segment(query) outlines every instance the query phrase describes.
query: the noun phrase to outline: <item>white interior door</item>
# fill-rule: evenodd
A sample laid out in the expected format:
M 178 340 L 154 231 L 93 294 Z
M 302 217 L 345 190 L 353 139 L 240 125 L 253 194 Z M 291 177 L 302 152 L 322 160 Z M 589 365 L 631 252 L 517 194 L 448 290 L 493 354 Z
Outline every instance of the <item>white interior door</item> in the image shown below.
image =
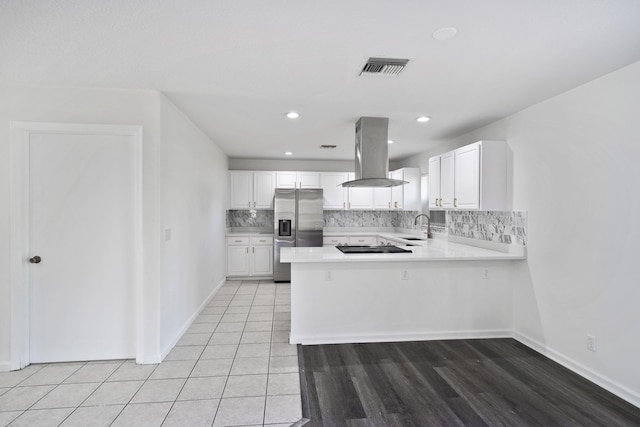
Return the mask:
M 31 133 L 29 140 L 29 257 L 39 256 L 42 262 L 30 264 L 29 346 L 31 363 L 65 361 L 133 358 L 136 350 L 134 290 L 135 276 L 135 202 L 136 192 L 135 137 L 123 135 L 45 133 Z

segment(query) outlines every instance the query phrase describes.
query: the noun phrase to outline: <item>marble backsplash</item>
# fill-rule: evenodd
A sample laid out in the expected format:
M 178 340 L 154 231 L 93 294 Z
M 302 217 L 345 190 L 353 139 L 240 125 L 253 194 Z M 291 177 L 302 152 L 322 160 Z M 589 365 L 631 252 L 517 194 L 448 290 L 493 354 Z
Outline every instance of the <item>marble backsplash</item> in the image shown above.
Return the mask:
M 333 210 L 324 210 L 324 227 L 394 227 L 410 229 L 419 229 L 421 226 L 413 226 L 414 218 L 420 212 L 406 211 L 382 211 L 360 210 L 337 211 Z M 226 223 L 227 228 L 261 228 L 268 229 L 273 227 L 274 215 L 272 210 L 257 210 L 253 212 L 248 210 L 227 210 Z
M 226 215 L 226 228 L 245 228 L 268 229 L 273 229 L 274 223 L 274 214 L 273 210 L 257 210 L 253 211 L 247 210 L 227 210 Z
M 521 211 L 447 211 L 446 216 L 446 229 L 449 235 L 510 244 L 514 244 L 522 246 L 526 246 L 527 212 Z
M 526 246 L 527 213 L 520 211 L 446 211 L 446 224 L 444 232 L 454 236 Z M 341 227 L 348 228 L 369 227 L 411 229 L 420 229 L 421 220 L 414 226 L 414 218 L 420 213 L 416 211 L 388 211 L 350 210 L 344 211 L 324 210 L 324 227 Z M 227 210 L 226 223 L 227 228 L 247 228 L 268 230 L 273 228 L 274 215 L 273 210 L 259 210 L 255 211 L 243 210 Z

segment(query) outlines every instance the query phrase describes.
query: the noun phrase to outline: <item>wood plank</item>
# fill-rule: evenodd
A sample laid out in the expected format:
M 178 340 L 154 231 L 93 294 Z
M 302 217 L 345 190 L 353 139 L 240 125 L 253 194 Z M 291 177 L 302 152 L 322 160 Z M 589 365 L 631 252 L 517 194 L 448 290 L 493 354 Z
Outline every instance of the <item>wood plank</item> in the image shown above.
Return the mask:
M 299 346 L 299 355 L 303 401 L 303 417 L 311 419 L 306 427 L 343 426 L 389 426 L 468 425 L 472 426 L 555 425 L 571 426 L 586 425 L 620 426 L 640 425 L 640 409 L 623 400 L 512 339 L 487 339 L 483 340 L 465 340 L 307 346 Z

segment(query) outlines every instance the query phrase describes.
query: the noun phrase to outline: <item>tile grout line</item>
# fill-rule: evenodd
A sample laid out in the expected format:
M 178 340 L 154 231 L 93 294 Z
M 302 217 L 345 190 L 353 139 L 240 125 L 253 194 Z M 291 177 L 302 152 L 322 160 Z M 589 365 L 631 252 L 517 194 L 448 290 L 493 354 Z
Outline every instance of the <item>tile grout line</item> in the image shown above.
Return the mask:
M 101 386 L 106 383 L 109 378 L 125 363 L 125 360 L 122 360 L 120 364 L 114 369 L 112 373 L 107 376 L 101 383 L 99 383 L 98 387 L 76 406 L 77 407 L 66 416 L 58 425 L 60 426 L 80 408 L 81 408 L 83 403 L 87 401 Z M 84 368 L 84 366 L 88 366 L 88 361 L 87 364 L 83 365 Z M 70 378 L 69 376 L 67 379 Z

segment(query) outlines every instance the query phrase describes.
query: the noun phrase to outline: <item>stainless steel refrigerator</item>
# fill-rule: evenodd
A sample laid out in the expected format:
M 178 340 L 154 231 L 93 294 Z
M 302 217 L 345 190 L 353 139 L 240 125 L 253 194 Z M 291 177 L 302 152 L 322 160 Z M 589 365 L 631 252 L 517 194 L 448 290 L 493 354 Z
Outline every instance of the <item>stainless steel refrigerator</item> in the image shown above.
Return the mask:
M 291 272 L 290 263 L 280 263 L 280 249 L 284 247 L 323 247 L 323 229 L 324 225 L 323 212 L 323 189 L 276 189 L 274 196 L 274 264 L 273 273 L 275 282 L 286 282 L 291 280 Z

